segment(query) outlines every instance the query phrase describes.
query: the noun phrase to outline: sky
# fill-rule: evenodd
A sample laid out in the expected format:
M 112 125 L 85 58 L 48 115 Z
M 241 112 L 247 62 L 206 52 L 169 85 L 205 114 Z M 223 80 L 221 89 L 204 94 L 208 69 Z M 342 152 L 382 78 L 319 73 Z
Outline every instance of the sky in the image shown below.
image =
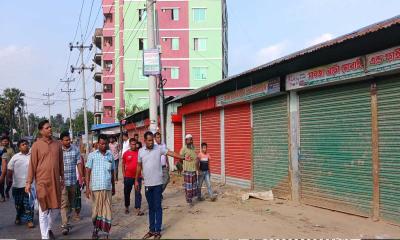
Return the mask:
M 55 104 L 51 106 L 52 116 L 60 112 L 64 117 L 68 116 L 67 94 L 60 92 L 61 88 L 67 87 L 58 80 L 69 77 L 75 79 L 70 88 L 77 90 L 71 94 L 73 111 L 82 106 L 82 83 L 78 74 L 71 75 L 69 71 L 69 65 L 77 63 L 78 50 L 74 50 L 71 55 L 67 44 L 72 41 L 81 41 L 81 34 L 88 44 L 93 34 L 94 28 L 101 27 L 103 18 L 100 10 L 101 0 L 94 0 L 92 5 L 92 0 L 58 0 L 20 1 L 1 1 L 0 30 L 0 91 L 8 87 L 18 87 L 26 94 L 28 102 L 28 111 L 41 116 L 47 116 L 47 107 L 43 105 L 44 99 L 43 93 L 47 91 L 55 94 L 53 98 Z M 229 75 L 236 74 L 302 49 L 356 30 L 363 27 L 395 16 L 400 14 L 400 1 L 396 0 L 278 0 L 227 0 L 228 12 L 228 39 Z M 88 110 L 93 111 L 93 102 L 94 82 L 91 77 L 92 73 L 86 72 L 86 83 L 87 95 L 89 99 Z M 94 52 L 95 48 L 91 52 L 87 51 L 84 56 L 86 63 L 91 64 L 90 59 Z M 80 11 L 82 6 L 81 24 L 78 26 Z M 97 84 L 97 90 L 102 88 Z

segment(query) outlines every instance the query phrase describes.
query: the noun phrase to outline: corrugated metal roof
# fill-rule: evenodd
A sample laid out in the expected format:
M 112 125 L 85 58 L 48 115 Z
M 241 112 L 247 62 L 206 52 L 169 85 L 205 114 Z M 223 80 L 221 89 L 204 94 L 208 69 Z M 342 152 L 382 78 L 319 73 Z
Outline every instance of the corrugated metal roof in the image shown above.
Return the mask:
M 213 83 L 207 85 L 175 98 L 170 102 L 176 102 L 184 99 L 195 94 L 206 91 L 214 87 L 239 78 L 241 77 L 258 71 L 265 70 L 273 66 L 287 62 L 293 61 L 293 60 L 302 56 L 310 54 L 322 49 L 328 48 L 333 46 L 338 45 L 349 40 L 358 38 L 380 30 L 385 29 L 394 25 L 400 25 L 400 15 L 395 16 L 395 17 L 367 26 L 355 31 L 339 37 L 310 47 L 293 53 L 291 54 L 275 60 L 259 66 L 243 72 L 229 77 Z
M 93 131 L 105 129 L 111 128 L 115 127 L 120 126 L 120 123 L 103 123 L 105 124 L 100 124 L 92 125 L 91 131 Z

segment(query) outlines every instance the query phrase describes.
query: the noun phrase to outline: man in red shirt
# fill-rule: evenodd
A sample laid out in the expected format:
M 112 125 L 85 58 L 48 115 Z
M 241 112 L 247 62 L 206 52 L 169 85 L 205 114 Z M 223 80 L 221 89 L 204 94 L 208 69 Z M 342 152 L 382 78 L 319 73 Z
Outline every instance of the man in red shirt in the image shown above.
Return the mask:
M 138 150 L 136 146 L 137 141 L 132 137 L 129 142 L 130 149 L 125 152 L 122 157 L 123 158 L 122 165 L 122 171 L 124 178 L 124 190 L 125 208 L 125 213 L 127 214 L 129 213 L 130 199 L 130 194 L 134 185 L 137 167 L 138 159 Z M 141 187 L 142 178 L 140 175 L 138 179 L 139 185 L 139 189 L 135 191 L 135 212 L 139 217 L 145 214 L 141 210 L 141 200 L 142 202 Z

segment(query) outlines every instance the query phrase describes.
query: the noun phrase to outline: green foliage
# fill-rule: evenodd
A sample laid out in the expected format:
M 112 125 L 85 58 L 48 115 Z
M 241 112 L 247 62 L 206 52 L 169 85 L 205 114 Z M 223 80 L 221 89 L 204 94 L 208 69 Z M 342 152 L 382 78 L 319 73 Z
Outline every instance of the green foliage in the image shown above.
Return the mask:
M 84 119 L 83 108 L 77 110 L 74 114 L 75 119 L 73 119 L 73 126 L 74 132 L 84 132 Z M 92 126 L 94 122 L 94 116 L 93 112 L 88 111 L 87 114 L 88 126 L 89 132 Z

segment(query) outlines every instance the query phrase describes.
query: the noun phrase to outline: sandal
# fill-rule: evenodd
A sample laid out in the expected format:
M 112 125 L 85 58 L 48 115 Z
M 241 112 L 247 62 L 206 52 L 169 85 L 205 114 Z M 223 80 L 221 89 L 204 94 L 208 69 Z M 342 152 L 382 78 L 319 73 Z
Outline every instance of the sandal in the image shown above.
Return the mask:
M 143 216 L 145 214 L 143 212 L 139 210 L 137 214 L 137 216 Z
M 154 235 L 154 239 L 161 239 L 161 233 L 157 232 L 159 233 L 155 233 Z
M 155 234 L 149 231 L 147 234 L 146 232 L 146 235 L 141 239 L 147 239 L 151 237 L 155 236 Z

